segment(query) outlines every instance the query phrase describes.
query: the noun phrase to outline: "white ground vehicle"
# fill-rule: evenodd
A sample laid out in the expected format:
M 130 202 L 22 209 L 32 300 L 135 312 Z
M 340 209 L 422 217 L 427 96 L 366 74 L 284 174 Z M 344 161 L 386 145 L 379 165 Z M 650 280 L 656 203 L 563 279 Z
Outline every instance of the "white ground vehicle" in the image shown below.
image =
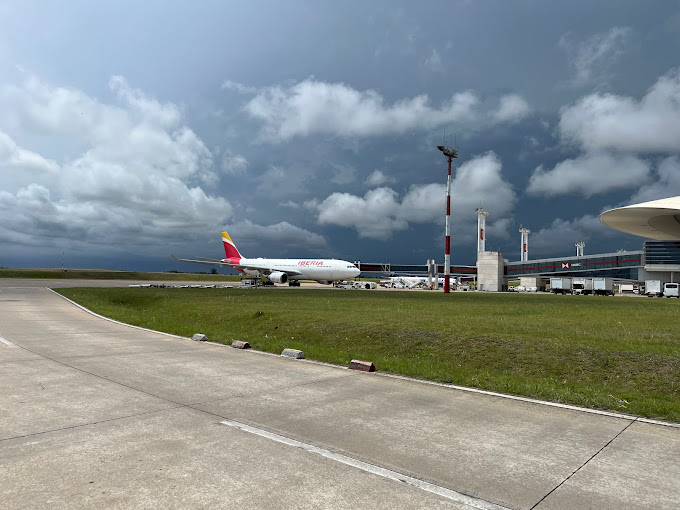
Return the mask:
M 655 296 L 664 296 L 664 291 L 663 286 L 660 280 L 645 280 L 645 294 L 650 297 Z
M 593 292 L 597 295 L 614 295 L 613 290 L 613 282 L 612 278 L 600 277 L 596 278 L 593 278 Z
M 664 286 L 664 293 L 663 293 L 665 297 L 671 297 L 680 298 L 680 284 L 676 283 L 666 283 Z
M 573 283 L 572 285 L 573 293 L 577 295 L 590 295 L 593 291 L 593 280 L 590 278 L 586 278 L 580 277 L 578 278 L 573 278 Z
M 572 279 L 567 277 L 554 277 L 550 279 L 550 289 L 552 293 L 567 294 L 572 294 Z

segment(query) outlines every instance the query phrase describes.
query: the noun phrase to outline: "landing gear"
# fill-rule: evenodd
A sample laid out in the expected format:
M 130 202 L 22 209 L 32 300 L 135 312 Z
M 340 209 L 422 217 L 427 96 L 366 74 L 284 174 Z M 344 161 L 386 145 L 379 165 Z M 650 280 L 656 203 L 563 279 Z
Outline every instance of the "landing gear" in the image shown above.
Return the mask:
M 288 284 L 289 286 L 294 287 L 298 287 L 300 286 L 300 282 L 298 281 L 289 281 Z

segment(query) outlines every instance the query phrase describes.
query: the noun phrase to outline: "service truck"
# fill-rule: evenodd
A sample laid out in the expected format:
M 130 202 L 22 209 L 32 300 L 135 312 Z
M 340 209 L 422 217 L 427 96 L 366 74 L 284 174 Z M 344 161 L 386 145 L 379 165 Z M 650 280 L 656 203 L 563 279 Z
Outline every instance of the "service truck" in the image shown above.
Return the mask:
M 572 279 L 565 277 L 552 277 L 550 280 L 550 289 L 552 293 L 558 294 L 572 293 Z
M 664 293 L 662 284 L 660 280 L 645 280 L 645 294 L 650 297 L 657 296 L 663 296 Z
M 572 287 L 574 295 L 590 295 L 593 291 L 593 280 L 590 278 L 573 278 Z
M 612 278 L 599 277 L 597 278 L 593 278 L 593 292 L 597 295 L 614 295 L 613 290 L 613 282 Z
M 630 283 L 620 283 L 619 286 L 619 292 L 622 293 L 633 293 L 635 289 L 635 288 L 634 284 Z
M 664 286 L 664 296 L 669 298 L 671 297 L 680 298 L 680 284 L 676 283 L 666 283 Z

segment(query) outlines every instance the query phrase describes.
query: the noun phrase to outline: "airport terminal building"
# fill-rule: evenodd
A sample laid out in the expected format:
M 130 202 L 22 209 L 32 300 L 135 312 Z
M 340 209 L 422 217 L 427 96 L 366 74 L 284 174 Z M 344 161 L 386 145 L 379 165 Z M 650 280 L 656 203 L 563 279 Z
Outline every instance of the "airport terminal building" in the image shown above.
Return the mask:
M 505 260 L 501 252 L 479 251 L 476 266 L 451 265 L 450 269 L 451 275 L 468 279 L 475 279 L 480 290 L 497 291 L 506 290 L 508 280 L 534 277 L 536 282 L 554 277 L 600 277 L 611 278 L 621 282 L 643 282 L 647 280 L 658 280 L 664 283 L 678 282 L 680 270 L 680 196 L 605 211 L 600 217 L 602 223 L 614 229 L 647 238 L 641 250 L 582 256 L 572 256 L 511 262 Z M 423 275 L 444 272 L 444 266 L 430 263 L 425 265 L 367 264 L 356 261 L 361 272 L 414 274 Z
M 505 273 L 509 278 L 534 275 L 586 277 L 608 277 L 625 280 L 642 281 L 649 279 L 658 279 L 662 281 L 677 281 L 676 273 L 680 273 L 680 241 L 646 241 L 641 251 L 630 251 L 574 257 L 568 257 L 545 259 L 539 259 L 521 262 L 507 262 L 505 266 Z

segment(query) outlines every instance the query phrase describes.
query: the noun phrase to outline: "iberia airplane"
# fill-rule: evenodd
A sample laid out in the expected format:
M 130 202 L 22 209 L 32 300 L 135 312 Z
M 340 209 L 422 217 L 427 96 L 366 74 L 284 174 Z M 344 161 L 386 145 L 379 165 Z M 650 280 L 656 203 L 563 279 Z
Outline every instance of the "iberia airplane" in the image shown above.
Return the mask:
M 222 259 L 212 259 L 199 257 L 200 260 L 180 259 L 172 255 L 178 261 L 230 267 L 250 276 L 257 277 L 264 276 L 273 283 L 287 283 L 291 286 L 300 286 L 300 280 L 314 280 L 325 284 L 329 284 L 335 281 L 350 279 L 358 276 L 360 271 L 355 264 L 346 261 L 333 259 L 273 259 L 257 258 L 249 259 L 242 256 L 227 232 L 222 232 L 222 239 L 226 257 Z

